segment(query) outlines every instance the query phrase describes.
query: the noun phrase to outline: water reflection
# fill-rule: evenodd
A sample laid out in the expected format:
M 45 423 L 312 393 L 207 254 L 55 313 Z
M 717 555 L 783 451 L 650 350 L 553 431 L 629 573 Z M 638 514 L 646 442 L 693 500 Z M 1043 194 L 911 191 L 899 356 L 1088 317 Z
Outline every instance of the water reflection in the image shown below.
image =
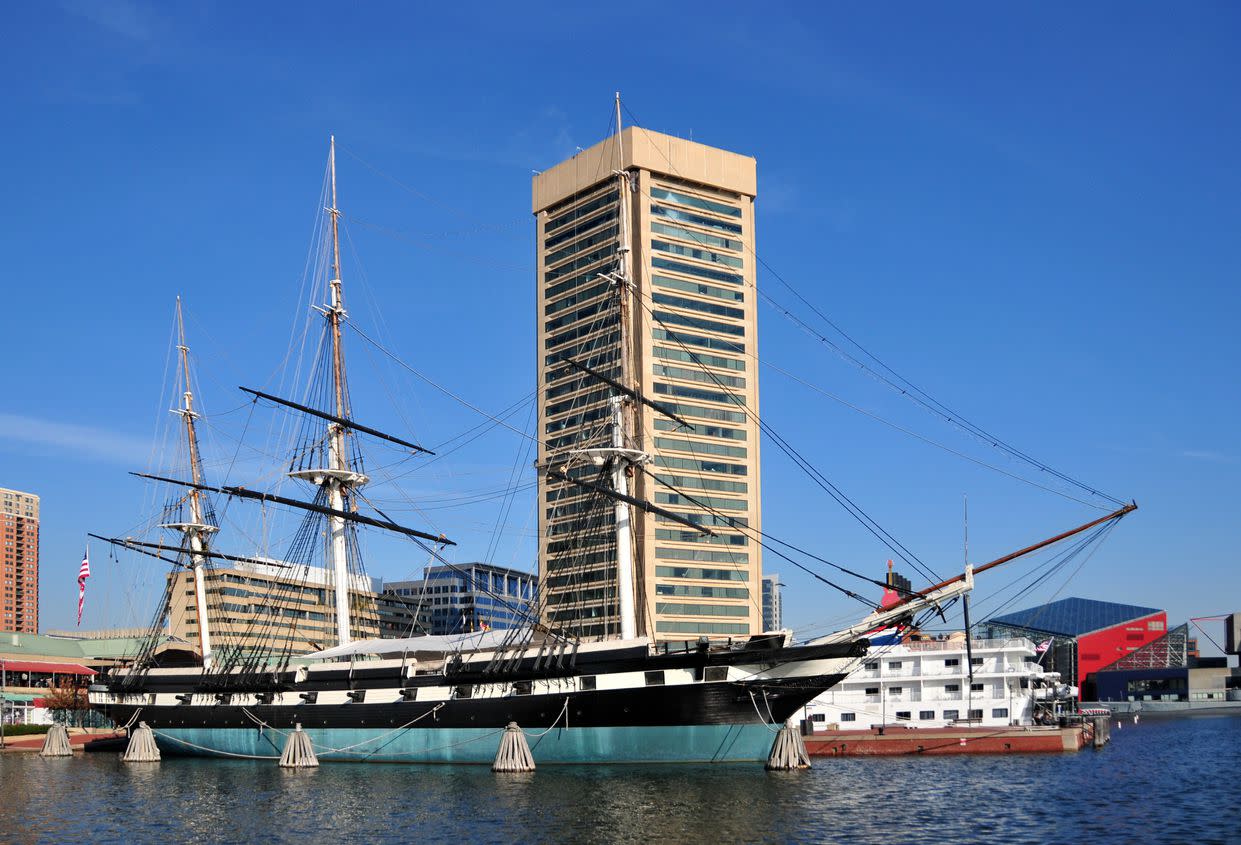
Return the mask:
M 1223 842 L 1233 835 L 1228 814 L 1241 795 L 1223 774 L 1241 760 L 1241 717 L 1144 722 L 1140 728 L 1119 733 L 1105 751 L 1064 755 L 946 758 L 818 759 L 810 772 L 766 773 L 760 765 L 628 767 L 544 767 L 529 775 L 497 775 L 482 767 L 327 764 L 317 769 L 286 771 L 267 761 L 210 761 L 167 758 L 160 764 L 123 765 L 114 753 L 45 760 L 33 754 L 0 754 L 0 840 L 26 842 L 104 842 L 165 841 L 305 843 L 329 840 L 489 842 L 936 842 L 1138 841 L 1149 837 L 1152 800 L 1157 795 L 1159 825 L 1176 841 Z

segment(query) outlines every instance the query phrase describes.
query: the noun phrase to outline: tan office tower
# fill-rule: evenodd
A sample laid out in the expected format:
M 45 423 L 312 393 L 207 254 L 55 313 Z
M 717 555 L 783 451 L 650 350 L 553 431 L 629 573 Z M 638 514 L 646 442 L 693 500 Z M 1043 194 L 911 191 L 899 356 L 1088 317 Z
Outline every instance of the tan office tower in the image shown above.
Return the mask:
M 621 635 L 625 593 L 617 578 L 618 543 L 632 545 L 635 633 L 663 640 L 742 637 L 761 631 L 761 553 L 754 539 L 761 526 L 754 246 L 755 159 L 632 126 L 533 178 L 533 210 L 537 218 L 541 468 L 559 469 L 578 480 L 612 489 L 618 481 L 601 457 L 615 458 L 618 447 L 646 455 L 624 472 L 628 494 L 714 531 L 707 536 L 662 514 L 630 508 L 631 532 L 617 532 L 615 503 L 595 490 L 539 473 L 540 577 L 546 587 L 545 621 L 588 639 Z M 634 398 L 615 411 L 610 401 L 621 391 L 566 361 L 579 363 L 673 413 L 681 422 Z M 615 418 L 623 419 L 624 444 L 612 443 Z M 630 280 L 623 297 L 618 278 Z
M 38 594 L 39 550 L 39 512 L 40 500 L 38 495 L 0 488 L 0 542 L 3 556 L 0 560 L 0 580 L 3 590 L 0 606 L 0 630 L 34 634 L 38 634 L 39 612 Z
M 328 570 L 318 567 L 300 566 L 293 568 L 297 575 L 290 575 L 290 565 L 276 562 L 272 564 L 246 563 L 205 569 L 205 591 L 212 651 L 218 653 L 267 654 L 287 647 L 289 654 L 305 654 L 335 645 L 334 599 L 333 580 Z M 167 633 L 200 648 L 201 643 L 193 570 L 179 569 L 169 574 L 171 585 Z M 352 634 L 357 639 L 379 637 L 379 617 L 375 604 L 377 584 L 364 575 L 354 575 L 350 593 Z

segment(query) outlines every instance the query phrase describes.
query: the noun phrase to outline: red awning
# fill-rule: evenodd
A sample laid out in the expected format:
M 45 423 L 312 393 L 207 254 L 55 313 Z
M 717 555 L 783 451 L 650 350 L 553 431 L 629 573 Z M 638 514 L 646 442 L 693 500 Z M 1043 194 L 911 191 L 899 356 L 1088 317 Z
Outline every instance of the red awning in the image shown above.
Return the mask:
M 96 671 L 82 665 L 73 663 L 60 663 L 36 661 L 2 660 L 3 668 L 6 673 L 26 672 L 83 675 L 96 675 Z

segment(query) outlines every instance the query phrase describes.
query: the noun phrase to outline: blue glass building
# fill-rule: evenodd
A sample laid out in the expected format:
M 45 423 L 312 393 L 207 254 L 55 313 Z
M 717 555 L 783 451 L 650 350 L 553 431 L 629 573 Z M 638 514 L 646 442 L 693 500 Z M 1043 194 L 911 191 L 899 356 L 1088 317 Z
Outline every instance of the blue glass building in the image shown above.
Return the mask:
M 417 630 L 404 633 L 454 634 L 480 630 L 518 627 L 529 622 L 528 615 L 537 592 L 537 577 L 529 572 L 479 562 L 458 564 L 454 567 L 442 565 L 429 567 L 423 580 L 384 583 L 384 595 L 405 605 L 414 621 Z

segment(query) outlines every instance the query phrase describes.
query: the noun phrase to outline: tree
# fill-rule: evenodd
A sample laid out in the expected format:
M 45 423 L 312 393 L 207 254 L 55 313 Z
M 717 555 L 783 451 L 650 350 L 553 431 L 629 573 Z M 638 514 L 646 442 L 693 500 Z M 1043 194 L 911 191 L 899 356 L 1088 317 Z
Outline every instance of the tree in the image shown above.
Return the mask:
M 77 686 L 70 680 L 62 679 L 58 686 L 51 688 L 44 698 L 44 706 L 52 712 L 54 721 L 65 724 L 79 726 L 83 723 L 83 717 L 89 708 L 86 690 Z

